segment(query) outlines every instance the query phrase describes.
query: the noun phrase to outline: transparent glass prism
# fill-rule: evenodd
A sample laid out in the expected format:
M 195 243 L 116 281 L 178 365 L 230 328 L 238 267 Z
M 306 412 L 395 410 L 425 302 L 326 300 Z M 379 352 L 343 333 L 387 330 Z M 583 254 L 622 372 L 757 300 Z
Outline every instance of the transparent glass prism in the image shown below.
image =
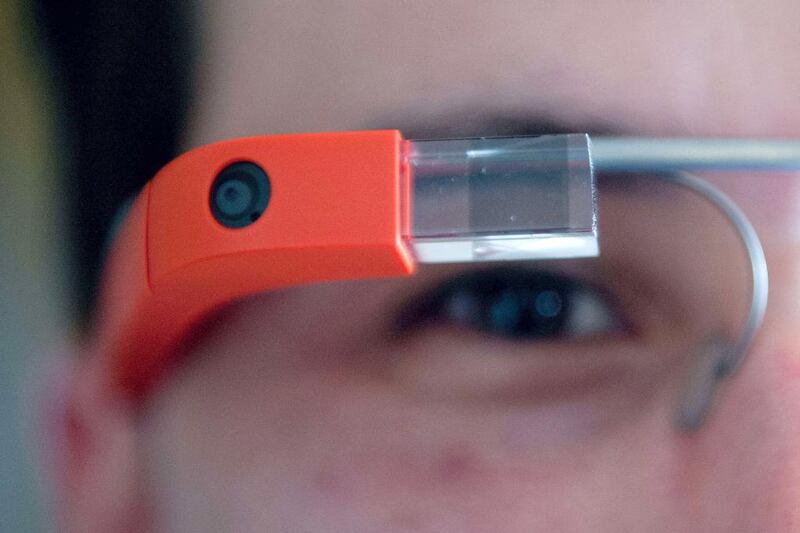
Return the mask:
M 589 257 L 598 255 L 596 190 L 588 136 L 581 134 L 543 136 L 407 141 L 406 156 L 412 184 L 412 243 L 418 261 L 432 263 Z

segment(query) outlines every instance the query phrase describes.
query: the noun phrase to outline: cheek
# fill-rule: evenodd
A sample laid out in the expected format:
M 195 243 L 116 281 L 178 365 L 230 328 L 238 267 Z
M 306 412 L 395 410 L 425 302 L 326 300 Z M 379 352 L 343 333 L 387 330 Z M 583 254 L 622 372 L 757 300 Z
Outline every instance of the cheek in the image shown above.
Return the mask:
M 800 500 L 800 328 L 800 252 L 790 228 L 784 224 L 767 224 L 763 219 L 760 230 L 769 264 L 770 282 L 770 299 L 766 318 L 755 344 L 741 368 L 722 388 L 708 424 L 702 433 L 681 440 L 675 450 L 686 465 L 675 479 L 675 494 L 682 494 L 697 515 L 716 509 L 738 519 L 742 530 L 782 531 L 792 529 L 788 524 L 800 521 L 797 504 Z M 727 495 L 722 501 L 719 494 Z
M 170 395 L 158 409 L 156 427 L 162 442 L 158 460 L 167 467 L 158 483 L 169 484 L 176 497 L 162 499 L 163 514 L 184 515 L 183 524 L 216 523 L 229 530 L 320 531 L 412 530 L 431 531 L 483 531 L 584 530 L 598 523 L 625 523 L 649 529 L 656 517 L 668 516 L 668 503 L 663 490 L 663 468 L 670 464 L 658 442 L 665 440 L 665 429 L 649 419 L 602 441 L 562 446 L 539 445 L 532 451 L 506 441 L 508 425 L 519 421 L 506 412 L 417 402 L 399 397 L 375 381 L 307 372 L 299 374 L 262 375 L 248 386 L 241 376 L 238 388 L 210 388 L 197 382 Z
M 755 213 L 754 219 L 762 238 L 769 265 L 770 292 L 767 316 L 753 348 L 741 368 L 721 389 L 710 419 L 702 432 L 677 440 L 674 452 L 679 461 L 673 477 L 674 498 L 683 500 L 696 516 L 715 514 L 719 523 L 730 523 L 733 530 L 787 531 L 800 521 L 798 506 L 800 499 L 800 328 L 800 249 L 796 242 L 796 232 L 789 224 L 796 196 L 786 184 L 786 197 L 773 203 L 775 210 Z
M 679 461 L 673 481 L 674 498 L 683 500 L 694 516 L 705 516 L 740 531 L 786 531 L 800 519 L 797 504 L 800 500 L 800 367 L 799 362 L 800 342 L 787 349 L 756 349 L 749 356 L 748 361 L 721 391 L 712 417 L 702 433 L 682 438 L 675 447 L 675 456 Z M 764 334 L 762 344 L 769 345 L 776 341 L 768 336 L 768 329 Z
M 176 387 L 157 409 L 154 427 L 161 443 L 154 461 L 161 464 L 159 484 L 170 485 L 171 496 L 160 501 L 173 524 L 179 520 L 195 531 L 215 523 L 228 530 L 266 530 L 360 531 L 364 530 L 479 531 L 589 530 L 599 525 L 656 531 L 680 522 L 683 531 L 705 524 L 707 530 L 759 530 L 756 526 L 775 525 L 762 530 L 780 530 L 798 500 L 797 446 L 800 387 L 786 375 L 800 373 L 797 367 L 786 368 L 786 352 L 759 352 L 724 391 L 710 424 L 699 434 L 681 438 L 662 422 L 669 419 L 669 412 L 651 413 L 612 435 L 575 445 L 541 447 L 523 452 L 505 440 L 510 417 L 506 412 L 496 413 L 401 400 L 378 383 L 339 375 L 283 372 L 236 379 L 237 386 L 211 387 L 198 381 Z
M 472 526 L 486 531 L 506 505 L 490 492 L 501 486 L 497 463 L 489 452 L 488 437 L 491 431 L 477 426 L 473 417 L 404 403 L 375 387 L 356 382 L 332 382 L 308 378 L 287 386 L 274 388 L 274 405 L 264 411 L 261 426 L 240 429 L 261 434 L 260 445 L 249 445 L 251 454 L 239 454 L 237 462 L 246 462 L 246 468 L 236 467 L 242 475 L 230 481 L 236 507 L 233 511 L 241 517 L 247 516 L 252 526 L 268 524 L 274 530 L 350 531 L 419 528 L 434 531 L 453 531 Z

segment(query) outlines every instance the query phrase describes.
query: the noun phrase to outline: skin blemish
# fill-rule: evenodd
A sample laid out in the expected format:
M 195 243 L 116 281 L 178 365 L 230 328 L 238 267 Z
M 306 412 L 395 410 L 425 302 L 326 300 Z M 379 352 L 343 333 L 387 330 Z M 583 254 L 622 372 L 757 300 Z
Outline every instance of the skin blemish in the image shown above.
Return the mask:
M 435 469 L 435 473 L 437 481 L 444 484 L 453 484 L 467 482 L 476 478 L 485 470 L 475 451 L 469 446 L 463 444 L 450 446 L 444 450 L 439 458 Z
M 795 382 L 800 381 L 800 355 L 787 350 L 785 351 L 778 352 L 771 356 L 773 361 L 779 361 L 783 362 L 783 375 L 788 381 Z

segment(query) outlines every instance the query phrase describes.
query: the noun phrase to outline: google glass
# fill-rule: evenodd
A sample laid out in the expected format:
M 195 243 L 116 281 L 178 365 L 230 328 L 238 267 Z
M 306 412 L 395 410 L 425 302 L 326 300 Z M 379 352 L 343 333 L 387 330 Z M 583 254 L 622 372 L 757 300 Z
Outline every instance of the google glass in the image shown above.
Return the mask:
M 768 288 L 767 263 L 758 235 L 742 209 L 723 190 L 743 191 L 754 185 L 747 171 L 782 171 L 800 168 L 800 142 L 596 137 L 581 134 L 440 140 L 405 140 L 398 130 L 266 136 L 229 140 L 194 149 L 166 165 L 135 199 L 114 241 L 105 269 L 89 350 L 102 358 L 111 392 L 133 399 L 144 395 L 175 360 L 196 326 L 213 311 L 253 293 L 327 281 L 409 276 L 427 263 L 529 262 L 559 276 L 576 275 L 612 298 L 632 316 L 654 316 L 653 308 L 664 312 L 649 324 L 617 327 L 618 338 L 635 337 L 628 348 L 653 365 L 681 367 L 685 377 L 676 393 L 675 424 L 684 431 L 700 427 L 711 405 L 717 383 L 735 371 L 751 346 L 765 314 Z M 558 285 L 541 287 L 490 312 L 513 332 L 521 329 L 519 322 L 556 324 L 540 337 L 552 345 L 564 331 L 589 340 L 607 330 L 598 306 Z M 591 342 L 569 348 L 592 358 Z M 706 180 L 687 172 L 712 172 Z

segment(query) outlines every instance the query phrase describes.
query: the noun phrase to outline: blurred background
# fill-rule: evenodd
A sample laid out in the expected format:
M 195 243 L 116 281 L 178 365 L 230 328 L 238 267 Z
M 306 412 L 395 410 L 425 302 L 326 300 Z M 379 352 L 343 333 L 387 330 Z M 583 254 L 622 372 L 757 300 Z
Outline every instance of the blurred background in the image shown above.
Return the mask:
M 103 251 L 114 213 L 156 170 L 176 154 L 188 101 L 186 97 L 194 47 L 190 10 L 181 2 L 77 1 L 73 2 L 4 0 L 0 10 L 0 533 L 51 530 L 44 466 L 47 450 L 40 445 L 38 436 L 48 422 L 43 391 L 59 380 L 58 355 L 74 351 L 91 319 L 91 307 Z
M 68 329 L 68 324 L 72 316 L 67 303 L 66 275 L 67 251 L 64 240 L 64 206 L 59 203 L 60 187 L 56 174 L 53 91 L 45 67 L 30 29 L 31 17 L 21 3 L 12 1 L 0 4 L 0 60 L 2 81 L 0 88 L 0 246 L 0 531 L 39 531 L 45 523 L 41 477 L 37 471 L 39 451 L 35 443 L 37 428 L 37 408 L 31 388 L 38 386 L 43 351 L 56 348 Z

